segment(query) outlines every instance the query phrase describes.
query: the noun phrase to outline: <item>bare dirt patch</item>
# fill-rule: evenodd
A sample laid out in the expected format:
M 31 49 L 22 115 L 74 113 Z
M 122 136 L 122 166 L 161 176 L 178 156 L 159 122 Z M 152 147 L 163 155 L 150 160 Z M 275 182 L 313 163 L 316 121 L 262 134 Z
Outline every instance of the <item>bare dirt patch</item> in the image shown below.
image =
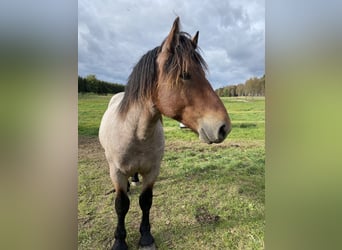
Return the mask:
M 202 206 L 198 208 L 197 207 L 195 217 L 197 222 L 201 224 L 201 225 L 214 223 L 219 221 L 220 217 L 219 215 L 215 215 L 210 213 L 206 207 Z
M 93 160 L 97 159 L 101 160 L 105 160 L 104 150 L 103 149 L 99 141 L 98 137 L 79 136 L 78 145 L 78 159 L 81 160 Z

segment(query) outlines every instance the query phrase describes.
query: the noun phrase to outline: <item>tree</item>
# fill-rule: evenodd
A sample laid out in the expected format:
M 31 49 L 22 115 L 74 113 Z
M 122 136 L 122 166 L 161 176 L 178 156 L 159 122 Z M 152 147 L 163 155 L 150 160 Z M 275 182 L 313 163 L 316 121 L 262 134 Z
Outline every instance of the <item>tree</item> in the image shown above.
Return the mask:
M 240 83 L 242 84 L 238 84 L 236 90 L 237 96 L 244 96 L 245 94 L 245 88 L 244 84 Z
M 87 92 L 86 89 L 86 82 L 82 77 L 78 76 L 78 92 Z
M 241 83 L 236 85 L 232 85 L 220 88 L 216 90 L 216 93 L 220 96 L 230 96 L 228 97 L 237 96 L 264 96 L 265 94 L 265 73 L 261 78 L 253 77 L 245 81 L 245 83 Z
M 111 83 L 103 81 L 97 79 L 95 75 L 89 75 L 85 78 L 80 77 L 82 76 L 78 76 L 78 92 L 84 93 L 87 92 L 91 92 L 99 94 L 103 94 L 112 93 L 114 94 L 119 92 L 123 92 L 125 88 L 125 86 L 120 84 Z
M 230 97 L 234 97 L 237 96 L 236 90 L 237 86 L 235 85 L 231 85 L 233 86 L 229 86 L 229 95 Z

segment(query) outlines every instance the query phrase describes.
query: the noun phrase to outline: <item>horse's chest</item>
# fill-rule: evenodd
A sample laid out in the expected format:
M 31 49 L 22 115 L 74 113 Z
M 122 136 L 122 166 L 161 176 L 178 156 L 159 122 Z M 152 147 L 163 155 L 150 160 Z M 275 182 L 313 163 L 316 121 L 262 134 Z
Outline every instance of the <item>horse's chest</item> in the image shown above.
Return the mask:
M 121 155 L 119 164 L 121 169 L 122 168 L 129 172 L 149 172 L 150 168 L 154 167 L 157 165 L 159 166 L 163 155 L 164 149 L 164 145 L 163 141 L 157 141 L 150 140 L 146 141 L 134 141 L 128 144 L 127 147 L 121 148 L 121 151 L 119 155 Z

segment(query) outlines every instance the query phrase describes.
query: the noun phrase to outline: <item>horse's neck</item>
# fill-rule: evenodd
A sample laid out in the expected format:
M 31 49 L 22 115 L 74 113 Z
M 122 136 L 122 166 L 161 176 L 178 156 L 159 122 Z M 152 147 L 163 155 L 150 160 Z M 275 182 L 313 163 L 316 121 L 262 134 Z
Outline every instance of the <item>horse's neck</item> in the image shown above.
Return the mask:
M 134 131 L 135 136 L 140 140 L 145 140 L 151 137 L 152 137 L 155 132 L 156 127 L 159 123 L 160 125 L 161 116 L 160 112 L 154 108 L 152 104 L 138 105 L 140 104 L 132 106 L 128 113 L 127 116 L 130 121 L 132 128 Z

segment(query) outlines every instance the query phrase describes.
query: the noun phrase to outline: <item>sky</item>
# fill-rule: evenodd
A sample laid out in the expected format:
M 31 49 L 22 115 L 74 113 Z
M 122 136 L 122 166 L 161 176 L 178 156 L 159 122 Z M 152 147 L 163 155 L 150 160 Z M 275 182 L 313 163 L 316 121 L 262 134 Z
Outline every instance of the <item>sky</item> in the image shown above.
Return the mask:
M 85 0 L 80 0 L 78 6 L 78 74 L 84 77 L 94 73 L 98 79 L 115 83 L 126 84 L 128 77 L 137 61 L 148 51 L 160 45 L 168 34 L 176 17 L 180 16 L 181 30 L 193 35 L 199 30 L 199 40 L 198 44 L 201 53 L 208 65 L 209 69 L 207 77 L 214 89 L 221 87 L 245 82 L 249 78 L 262 76 L 265 71 L 265 3 L 261 0 L 152 0 L 105 0 L 101 1 Z

